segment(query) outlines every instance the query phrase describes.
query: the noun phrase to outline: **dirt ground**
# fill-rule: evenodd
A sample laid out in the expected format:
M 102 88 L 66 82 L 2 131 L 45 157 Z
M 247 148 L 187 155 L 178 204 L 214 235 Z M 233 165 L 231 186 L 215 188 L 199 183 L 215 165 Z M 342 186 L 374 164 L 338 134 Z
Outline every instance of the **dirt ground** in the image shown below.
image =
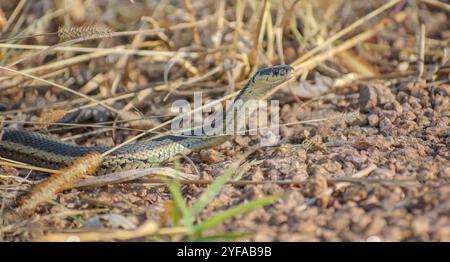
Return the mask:
M 450 76 L 448 56 L 450 49 L 450 5 L 442 1 L 410 1 L 398 1 L 391 8 L 337 42 L 341 43 L 362 32 L 375 28 L 381 20 L 407 12 L 401 22 L 390 22 L 374 36 L 323 62 L 298 78 L 305 77 L 309 87 L 295 83 L 277 92 L 272 98 L 280 101 L 280 123 L 289 125 L 280 126 L 281 142 L 276 146 L 262 147 L 247 157 L 240 169 L 248 168 L 240 180 L 254 183 L 225 185 L 218 196 L 206 206 L 196 221 L 201 221 L 233 206 L 266 196 L 282 194 L 281 198 L 273 204 L 238 215 L 209 230 L 208 235 L 245 231 L 242 241 L 450 241 Z M 84 42 L 78 46 L 104 48 L 128 44 L 141 50 L 195 53 L 198 57 L 148 56 L 114 54 L 30 72 L 99 99 L 152 89 L 150 94 L 138 93 L 145 99 L 134 104 L 128 112 L 150 117 L 129 128 L 147 129 L 170 119 L 170 104 L 178 98 L 188 98 L 191 102 L 194 89 L 204 91 L 205 103 L 224 96 L 242 85 L 250 72 L 255 29 L 264 1 L 244 1 L 242 33 L 235 41 L 235 1 L 200 1 L 192 1 L 192 9 L 199 25 L 140 39 L 134 36 L 112 37 Z M 161 227 L 170 228 L 170 193 L 166 186 L 141 179 L 89 189 L 70 189 L 59 193 L 53 202 L 40 205 L 34 213 L 18 221 L 4 221 L 0 228 L 0 239 L 4 241 L 29 241 L 50 233 L 75 233 L 96 230 L 133 230 L 151 220 Z M 41 19 L 33 33 L 55 32 L 59 23 L 68 26 L 102 23 L 117 31 L 168 27 L 193 22 L 189 8 L 182 4 L 129 1 L 96 1 L 95 5 L 79 0 L 80 7 L 72 9 L 52 1 L 26 4 L 1 39 L 13 37 L 45 14 L 44 10 L 52 10 L 49 20 Z M 283 34 L 284 62 L 292 65 L 304 54 L 352 23 L 390 1 L 334 1 L 301 1 L 290 16 L 303 37 L 300 43 L 293 30 L 286 29 Z M 79 97 L 34 80 L 0 79 L 0 119 L 5 127 L 18 127 L 32 130 L 38 127 L 24 122 L 36 120 L 39 113 L 49 108 L 71 109 L 89 102 L 71 102 Z M 260 136 L 238 136 L 219 146 L 190 154 L 193 164 L 182 158 L 177 168 L 202 180 L 214 180 L 226 167 L 259 141 Z M 135 135 L 138 131 L 99 129 L 90 127 L 51 132 L 51 136 L 84 145 L 115 145 Z M 6 201 L 31 188 L 28 182 L 45 179 L 46 175 L 6 166 L 0 166 L 0 196 L 3 200 L 1 215 L 7 212 Z M 16 70 L 30 69 L 80 56 L 85 53 L 53 51 L 14 66 Z M 269 44 L 270 33 L 264 37 L 257 69 L 283 61 Z M 207 184 L 183 184 L 182 191 L 189 207 L 207 188 Z M 1 64 L 7 65 L 32 51 L 0 47 Z M 286 13 L 295 1 L 269 1 L 273 24 L 277 24 L 277 11 Z M 0 3 L 0 29 L 4 26 L 17 4 L 13 0 Z M 56 44 L 59 40 L 50 36 L 20 40 L 14 44 L 41 45 Z M 140 237 L 131 240 L 162 241 L 177 241 L 186 239 L 182 233 L 169 235 Z M 425 24 L 424 70 L 420 74 L 420 24 Z M 116 115 L 94 113 L 82 123 L 113 121 Z M 125 108 L 133 99 L 129 97 L 109 104 L 119 110 Z M 168 64 L 172 66 L 168 79 L 173 85 L 164 85 L 164 74 Z M 336 84 L 336 79 L 344 79 L 350 74 L 358 76 L 342 85 Z M 200 78 L 217 67 L 217 73 Z M 224 21 L 218 19 L 222 6 Z M 169 162 L 166 166 L 175 168 L 178 164 Z M 2 71 L 0 77 L 9 75 Z M 170 92 L 168 100 L 162 100 Z

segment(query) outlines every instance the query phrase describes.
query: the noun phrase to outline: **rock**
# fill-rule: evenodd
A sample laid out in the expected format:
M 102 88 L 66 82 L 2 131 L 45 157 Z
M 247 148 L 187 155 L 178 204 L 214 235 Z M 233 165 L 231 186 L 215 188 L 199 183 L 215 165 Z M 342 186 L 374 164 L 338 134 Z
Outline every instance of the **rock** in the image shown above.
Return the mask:
M 312 176 L 311 176 L 306 185 L 303 194 L 309 197 L 318 197 L 324 192 L 328 189 L 327 179 L 326 176 L 320 173 L 317 173 Z
M 450 241 L 450 226 L 443 226 L 441 227 L 437 227 L 434 231 L 433 235 L 433 239 L 437 240 L 438 241 Z
M 221 162 L 225 160 L 225 158 L 221 153 L 216 150 L 212 149 L 207 149 L 209 150 L 202 150 L 200 153 L 201 161 L 208 164 L 215 164 Z
M 375 127 L 377 126 L 379 122 L 379 118 L 378 115 L 374 114 L 372 114 L 368 116 L 368 119 L 367 119 L 370 126 Z
M 373 108 L 377 105 L 377 93 L 375 89 L 373 87 L 369 86 L 364 86 L 360 91 L 359 97 L 359 101 L 361 109 L 367 111 Z
M 387 103 L 384 107 L 384 109 L 388 110 L 392 110 L 400 114 L 403 112 L 403 108 L 401 104 L 397 101 L 394 100 L 393 102 L 389 103 Z
M 388 135 L 391 133 L 393 126 L 391 121 L 387 117 L 384 117 L 380 120 L 379 127 L 380 130 L 383 134 Z
M 414 112 L 408 111 L 406 112 L 404 112 L 406 113 L 402 115 L 403 117 L 403 119 L 411 121 L 415 120 L 417 118 L 416 114 L 412 113 Z
M 421 235 L 427 233 L 430 228 L 430 223 L 429 223 L 427 218 L 425 217 L 417 217 L 412 221 L 411 226 L 415 236 Z
M 317 227 L 315 223 L 311 220 L 306 220 L 308 221 L 300 221 L 298 225 L 296 230 L 301 233 L 304 234 L 310 235 L 314 235 L 316 233 Z
M 404 240 L 404 230 L 398 227 L 389 227 L 384 230 L 384 233 L 386 241 L 400 241 Z
M 375 84 L 377 85 L 374 85 L 375 92 L 377 93 L 377 104 L 379 105 L 383 105 L 395 101 L 395 96 L 390 88 L 384 85 L 379 84 Z
M 445 167 L 443 171 L 443 176 L 447 178 L 450 178 L 450 167 Z
M 386 222 L 384 218 L 380 216 L 374 216 L 372 221 L 366 230 L 365 234 L 370 236 L 373 235 L 378 235 L 381 231 L 386 225 Z

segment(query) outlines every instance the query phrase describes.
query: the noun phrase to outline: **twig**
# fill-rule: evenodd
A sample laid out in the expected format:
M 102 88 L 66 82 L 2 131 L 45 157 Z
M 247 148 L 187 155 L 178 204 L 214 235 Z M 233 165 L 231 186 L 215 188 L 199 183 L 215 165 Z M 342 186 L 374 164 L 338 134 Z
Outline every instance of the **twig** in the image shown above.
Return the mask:
M 10 175 L 0 175 L 0 179 L 11 179 L 15 180 L 19 183 L 34 184 L 34 182 L 24 178 L 18 176 Z M 0 163 L 0 167 L 2 165 L 1 161 Z
M 71 93 L 85 98 L 99 104 L 108 109 L 120 115 L 120 112 L 114 108 L 101 101 L 95 99 L 91 97 L 73 90 L 64 86 L 55 83 L 26 73 L 8 68 L 6 67 L 0 66 L 0 69 L 17 74 L 36 80 L 56 87 Z
M 41 54 L 46 54 L 52 50 L 56 49 L 55 48 L 69 45 L 90 40 L 105 38 L 105 35 L 93 35 L 95 36 L 91 36 L 73 39 L 50 46 L 45 49 L 32 53 L 21 58 L 12 63 L 7 65 L 7 67 L 12 67 L 26 60 Z M 138 34 L 153 35 L 158 33 L 164 31 L 164 29 L 155 29 L 151 30 L 143 30 L 129 31 L 117 32 L 111 33 L 108 37 L 126 36 Z
M 417 69 L 418 73 L 417 77 L 418 79 L 422 78 L 424 72 L 425 64 L 424 66 L 425 60 L 425 47 L 426 33 L 426 29 L 425 24 L 421 24 L 420 28 L 419 37 L 418 53 L 419 55 L 417 63 Z
M 323 49 L 353 30 L 367 22 L 369 20 L 375 17 L 398 3 L 404 0 L 391 0 L 385 4 L 363 17 L 359 19 L 350 25 L 329 38 L 320 45 L 314 48 L 291 64 L 295 66 L 313 56 Z
M 421 1 L 434 6 L 442 9 L 448 11 L 446 12 L 450 12 L 450 4 L 447 4 L 437 0 L 421 0 Z
M 16 18 L 22 10 L 27 1 L 25 0 L 21 0 L 17 5 L 13 12 L 8 19 L 6 24 L 5 25 L 2 30 L 2 33 L 5 33 L 9 28 L 15 20 Z
M 185 6 L 189 13 L 189 15 L 191 22 L 196 23 L 195 12 L 190 1 L 191 0 L 184 0 L 184 2 Z M 193 27 L 192 28 L 193 36 L 195 45 L 200 46 L 201 46 L 201 41 L 199 33 L 197 28 L 195 26 Z
M 260 17 L 258 21 L 257 30 L 253 40 L 253 47 L 249 58 L 251 66 L 253 67 L 252 73 L 256 71 L 257 69 L 260 51 L 261 47 L 262 47 L 262 43 L 264 36 L 267 18 L 270 13 L 269 6 L 270 8 L 270 3 L 266 0 L 265 0 L 262 8 L 261 11 Z
M 197 177 L 200 177 L 200 172 L 195 164 L 188 156 L 184 155 L 181 156 L 192 166 Z
M 32 170 L 49 173 L 54 174 L 52 173 L 56 173 L 60 172 L 58 170 L 50 169 L 39 167 L 34 166 L 24 163 L 17 161 L 11 160 L 6 158 L 0 157 L 0 160 L 4 160 L 2 161 L 0 161 L 0 167 L 1 165 L 6 166 L 11 166 L 11 167 L 27 169 Z
M 81 241 L 89 242 L 98 241 L 125 240 L 134 239 L 148 236 L 157 235 L 187 234 L 187 229 L 183 227 L 171 228 L 163 228 L 159 229 L 157 224 L 152 221 L 147 221 L 138 228 L 134 230 L 123 230 L 121 229 L 109 231 L 92 231 L 80 233 L 54 233 L 35 239 L 35 241 L 42 242 L 46 242 Z
M 237 181 L 235 180 L 230 180 L 225 183 L 227 184 L 239 186 L 252 185 L 276 184 L 279 185 L 298 185 L 300 186 L 306 184 L 306 181 L 284 180 L 266 180 L 262 181 L 242 180 Z M 211 184 L 215 181 L 213 180 L 204 180 L 200 179 L 198 180 L 194 180 L 190 181 L 186 180 L 179 180 L 180 184 L 191 185 L 191 184 L 198 185 L 207 185 Z M 142 183 L 155 184 L 165 184 L 164 180 L 158 179 L 142 179 L 140 180 Z
M 187 174 L 178 171 L 170 168 L 164 168 L 156 167 L 154 168 L 149 168 L 138 170 L 129 170 L 100 176 L 87 178 L 79 182 L 75 185 L 70 186 L 70 188 L 100 187 L 106 185 L 126 182 L 129 181 L 134 180 L 151 175 L 155 175 L 174 178 L 176 177 L 184 181 L 190 181 L 195 179 L 198 177 Z
M 320 199 L 324 197 L 330 196 L 333 192 L 341 190 L 351 185 L 353 183 L 349 182 L 338 182 L 340 183 L 336 183 L 333 187 L 328 189 L 321 193 L 316 197 L 314 197 L 305 202 L 300 208 L 301 210 L 305 209 L 309 206 L 313 205 L 314 204 Z M 351 178 L 359 178 L 367 176 L 378 167 L 375 165 L 371 165 L 359 171 L 351 176 Z
M 96 151 L 79 158 L 71 165 L 50 176 L 47 180 L 37 185 L 32 192 L 21 199 L 21 205 L 15 210 L 22 214 L 30 213 L 41 203 L 53 199 L 57 193 L 79 181 L 86 176 L 93 174 L 101 164 L 102 160 L 101 156 Z
M 171 57 L 177 55 L 184 57 L 193 58 L 197 58 L 200 54 L 197 52 L 170 51 L 141 50 L 137 49 L 131 49 L 121 45 L 110 48 L 103 48 L 81 47 L 71 46 L 61 47 L 57 47 L 53 49 L 54 51 L 67 52 L 72 52 L 93 53 L 102 51 L 106 51 L 110 54 L 130 55 L 145 56 L 164 56 Z M 44 50 L 50 47 L 45 45 L 28 45 L 20 44 L 0 43 L 0 48 L 20 49 L 31 50 Z

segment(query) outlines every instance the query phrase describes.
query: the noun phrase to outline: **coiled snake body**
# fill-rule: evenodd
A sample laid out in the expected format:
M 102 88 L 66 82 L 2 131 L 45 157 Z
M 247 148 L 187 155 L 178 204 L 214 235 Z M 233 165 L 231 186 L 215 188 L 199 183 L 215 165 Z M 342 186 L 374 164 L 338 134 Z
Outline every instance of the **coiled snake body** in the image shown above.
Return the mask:
M 122 147 L 103 158 L 102 167 L 97 171 L 97 175 L 133 169 L 145 168 L 157 165 L 170 160 L 179 155 L 186 155 L 193 151 L 211 147 L 219 144 L 229 139 L 231 135 L 212 137 L 203 136 L 195 137 L 183 137 L 171 135 L 167 135 L 152 140 L 142 141 L 132 144 L 126 145 Z M 19 161 L 43 167 L 52 168 L 60 168 L 70 164 L 77 158 L 93 151 L 102 153 L 108 150 L 108 147 L 88 147 L 70 144 L 58 141 L 41 134 L 32 132 L 5 128 L 0 133 L 0 156 Z M 278 85 L 288 80 L 292 74 L 292 68 L 287 65 L 278 65 L 259 70 L 250 79 L 246 85 L 236 97 L 228 113 L 234 112 L 244 103 L 236 103 L 237 99 L 245 102 L 249 100 L 260 100 L 272 89 Z M 223 126 L 228 123 L 222 123 Z

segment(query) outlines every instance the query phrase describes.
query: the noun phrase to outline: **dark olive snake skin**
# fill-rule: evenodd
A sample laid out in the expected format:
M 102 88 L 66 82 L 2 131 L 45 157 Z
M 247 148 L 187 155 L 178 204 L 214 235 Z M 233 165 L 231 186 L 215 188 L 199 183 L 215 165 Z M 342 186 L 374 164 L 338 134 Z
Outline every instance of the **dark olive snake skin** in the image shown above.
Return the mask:
M 172 159 L 178 155 L 186 155 L 193 151 L 197 151 L 205 148 L 209 148 L 222 143 L 230 138 L 231 135 L 211 137 L 205 136 L 191 137 L 184 137 L 172 135 L 166 135 L 152 140 L 142 141 L 126 145 L 114 151 L 110 154 L 104 157 L 102 164 L 96 174 L 99 175 L 133 169 L 146 168 L 159 165 Z M 48 168 L 60 168 L 69 165 L 77 158 L 93 151 L 101 153 L 107 151 L 110 147 L 87 147 L 61 142 L 38 133 L 14 129 L 4 128 L 0 133 L 0 156 L 10 159 Z M 236 97 L 234 103 L 239 99 L 245 102 L 251 99 L 256 100 L 262 99 L 271 89 L 291 78 L 293 69 L 287 65 L 278 65 L 259 70 L 250 79 L 246 85 Z M 239 109 L 236 106 L 232 106 L 231 110 Z

